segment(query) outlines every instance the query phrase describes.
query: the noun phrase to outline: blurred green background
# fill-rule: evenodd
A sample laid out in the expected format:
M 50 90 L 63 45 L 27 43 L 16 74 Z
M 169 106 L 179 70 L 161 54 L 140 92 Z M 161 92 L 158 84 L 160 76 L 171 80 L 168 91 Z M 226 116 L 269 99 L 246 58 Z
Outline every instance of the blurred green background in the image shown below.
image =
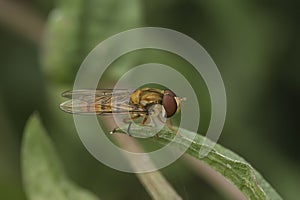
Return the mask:
M 146 26 L 155 26 L 169 28 L 179 31 L 197 40 L 209 53 L 219 68 L 226 87 L 228 102 L 228 112 L 224 130 L 218 143 L 238 153 L 247 160 L 271 183 L 284 199 L 297 199 L 299 195 L 300 179 L 300 134 L 299 121 L 300 105 L 300 80 L 298 76 L 300 72 L 299 62 L 300 50 L 299 1 L 293 0 L 286 1 L 254 0 L 240 1 L 236 0 L 222 1 L 138 0 L 119 1 L 115 0 L 0 0 L 0 141 L 0 199 L 26 199 L 22 183 L 20 164 L 20 152 L 23 129 L 28 118 L 34 111 L 38 110 L 45 126 L 58 151 L 68 175 L 77 184 L 91 191 L 103 199 L 150 199 L 135 175 L 119 172 L 103 165 L 92 157 L 85 149 L 79 139 L 73 125 L 72 116 L 61 112 L 58 107 L 62 99 L 59 93 L 71 88 L 77 70 L 85 56 L 100 42 L 112 35 L 131 28 Z M 197 199 L 199 194 L 206 199 L 225 199 L 217 191 L 184 165 L 184 161 L 180 160 L 161 171 L 184 199 Z M 107 73 L 107 79 L 114 81 L 131 66 L 149 61 L 167 64 L 181 70 L 187 77 L 191 70 L 186 63 L 173 55 L 158 51 L 145 51 L 119 59 Z M 209 100 L 205 85 L 195 89 L 199 91 L 200 107 L 203 111 L 203 122 L 200 127 L 201 132 L 205 131 L 209 122 Z M 192 74 L 190 78 L 192 83 L 200 78 Z

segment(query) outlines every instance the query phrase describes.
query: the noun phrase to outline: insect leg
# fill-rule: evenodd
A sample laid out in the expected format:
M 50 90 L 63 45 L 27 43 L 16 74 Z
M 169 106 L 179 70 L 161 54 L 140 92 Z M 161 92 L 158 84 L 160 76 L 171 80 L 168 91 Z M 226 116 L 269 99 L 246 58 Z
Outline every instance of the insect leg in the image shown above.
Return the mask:
M 171 118 L 168 118 L 166 122 L 167 127 L 173 132 L 175 132 L 176 131 L 172 125 L 172 123 Z
M 129 118 L 127 118 L 123 119 L 124 124 L 125 123 L 129 123 L 127 130 L 127 134 L 130 136 L 133 136 L 130 134 L 130 130 L 132 123 L 133 120 L 141 117 L 141 115 L 139 114 L 135 114 Z
M 143 118 L 142 125 L 144 126 L 148 118 L 148 115 L 145 115 L 144 120 Z
M 130 122 L 127 129 L 127 133 L 129 136 L 133 136 L 130 134 L 130 130 L 132 123 L 132 122 Z
M 124 123 L 129 123 L 133 120 L 137 119 L 142 116 L 139 114 L 133 114 L 133 116 L 125 118 L 123 120 Z

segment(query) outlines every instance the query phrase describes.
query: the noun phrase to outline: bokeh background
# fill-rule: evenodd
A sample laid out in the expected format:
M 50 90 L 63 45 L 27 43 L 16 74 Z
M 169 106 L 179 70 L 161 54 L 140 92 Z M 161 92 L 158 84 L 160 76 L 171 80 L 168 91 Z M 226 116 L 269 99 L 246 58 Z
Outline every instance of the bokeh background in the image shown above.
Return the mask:
M 179 31 L 195 39 L 207 50 L 218 66 L 226 87 L 228 102 L 228 110 L 225 128 L 218 143 L 236 152 L 247 160 L 271 183 L 284 199 L 295 199 L 299 198 L 300 176 L 300 130 L 299 126 L 300 100 L 299 58 L 300 50 L 299 1 L 293 0 L 284 1 L 256 0 L 202 1 L 190 0 L 186 1 L 174 0 L 130 0 L 126 1 L 108 0 L 0 0 L 0 199 L 26 199 L 22 183 L 20 161 L 20 151 L 23 132 L 27 119 L 34 111 L 38 111 L 49 135 L 53 141 L 69 177 L 80 186 L 91 191 L 103 199 L 150 199 L 135 175 L 116 171 L 101 164 L 86 151 L 79 139 L 73 125 L 72 116 L 61 112 L 58 107 L 62 99 L 59 93 L 71 88 L 77 70 L 84 58 L 95 45 L 112 35 L 131 28 L 146 26 L 155 26 L 169 28 Z M 186 167 L 182 159 L 161 171 L 184 199 L 196 199 L 200 196 L 205 199 L 225 199 L 225 197 L 203 179 Z M 132 66 L 150 61 L 167 64 L 183 72 L 193 82 L 202 78 L 192 74 L 191 69 L 185 61 L 165 52 L 148 50 L 131 54 L 115 62 L 105 77 L 108 86 Z M 203 119 L 199 131 L 204 133 L 209 122 L 209 99 L 204 82 L 202 86 L 194 86 L 200 100 L 201 115 Z

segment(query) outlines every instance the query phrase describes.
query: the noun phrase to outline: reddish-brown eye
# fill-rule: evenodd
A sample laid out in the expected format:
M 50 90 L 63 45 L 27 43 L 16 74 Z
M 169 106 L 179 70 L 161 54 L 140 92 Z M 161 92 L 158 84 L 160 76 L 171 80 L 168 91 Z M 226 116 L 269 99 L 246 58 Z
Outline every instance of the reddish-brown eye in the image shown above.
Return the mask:
M 166 117 L 168 118 L 172 116 L 176 113 L 177 109 L 177 104 L 175 99 L 176 95 L 175 93 L 170 90 L 168 90 L 168 89 L 164 91 L 164 95 L 163 97 L 162 104 L 166 112 Z

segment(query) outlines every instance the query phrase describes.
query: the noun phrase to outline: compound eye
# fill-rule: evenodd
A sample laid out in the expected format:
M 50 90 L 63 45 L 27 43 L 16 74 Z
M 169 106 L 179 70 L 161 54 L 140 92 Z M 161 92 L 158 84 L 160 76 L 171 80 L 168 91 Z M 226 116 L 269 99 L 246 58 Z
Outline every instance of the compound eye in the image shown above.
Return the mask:
M 168 89 L 167 89 L 165 90 L 164 91 L 164 95 L 168 95 L 174 97 L 176 97 L 176 94 L 172 91 Z
M 165 89 L 164 94 L 162 101 L 162 104 L 166 112 L 166 116 L 167 118 L 171 117 L 176 113 L 177 109 L 177 103 L 175 99 L 176 96 L 175 93 L 170 90 L 166 90 Z

